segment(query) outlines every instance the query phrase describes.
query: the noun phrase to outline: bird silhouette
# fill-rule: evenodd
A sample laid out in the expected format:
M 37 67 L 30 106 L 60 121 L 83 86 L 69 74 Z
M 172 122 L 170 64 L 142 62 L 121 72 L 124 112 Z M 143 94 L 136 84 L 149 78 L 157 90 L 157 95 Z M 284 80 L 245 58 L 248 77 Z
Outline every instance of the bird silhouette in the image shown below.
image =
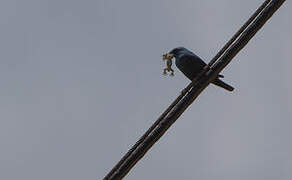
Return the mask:
M 163 56 L 164 59 L 170 59 L 175 58 L 175 64 L 177 67 L 188 79 L 193 80 L 202 70 L 206 65 L 206 63 L 199 57 L 189 50 L 183 47 L 178 47 L 173 49 L 168 53 L 164 55 Z M 224 76 L 219 74 L 216 79 L 212 81 L 212 83 L 229 91 L 233 91 L 234 89 L 233 87 L 224 82 L 220 79 L 218 78 L 223 78 Z

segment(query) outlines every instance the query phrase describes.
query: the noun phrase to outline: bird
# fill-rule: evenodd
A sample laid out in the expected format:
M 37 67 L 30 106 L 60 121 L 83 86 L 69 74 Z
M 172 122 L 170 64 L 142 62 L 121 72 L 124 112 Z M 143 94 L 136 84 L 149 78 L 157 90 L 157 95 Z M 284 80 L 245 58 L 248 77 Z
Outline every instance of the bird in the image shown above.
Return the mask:
M 172 60 L 170 59 L 175 58 L 175 64 L 180 71 L 189 79 L 192 81 L 203 69 L 206 65 L 206 63 L 198 56 L 191 51 L 184 47 L 179 47 L 172 49 L 170 52 L 163 55 L 163 59 Z M 235 89 L 234 88 L 220 79 L 218 78 L 223 78 L 224 76 L 220 74 L 219 74 L 216 79 L 215 79 L 210 83 L 212 83 L 220 87 L 226 89 L 224 90 L 232 91 Z

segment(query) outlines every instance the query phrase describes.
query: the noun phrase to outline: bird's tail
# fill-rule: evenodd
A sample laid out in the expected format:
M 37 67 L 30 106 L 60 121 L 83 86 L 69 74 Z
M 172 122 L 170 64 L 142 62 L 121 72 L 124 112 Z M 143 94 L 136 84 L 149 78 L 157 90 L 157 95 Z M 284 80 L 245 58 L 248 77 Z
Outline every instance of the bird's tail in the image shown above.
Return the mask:
M 233 87 L 224 82 L 218 78 L 216 78 L 212 83 L 229 91 L 233 91 L 235 89 Z

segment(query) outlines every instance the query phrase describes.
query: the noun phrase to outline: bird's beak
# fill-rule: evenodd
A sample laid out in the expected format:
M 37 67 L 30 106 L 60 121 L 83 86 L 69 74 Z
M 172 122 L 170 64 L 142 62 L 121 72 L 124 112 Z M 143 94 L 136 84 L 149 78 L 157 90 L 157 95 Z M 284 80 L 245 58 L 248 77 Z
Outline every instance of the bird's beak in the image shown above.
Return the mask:
M 174 55 L 170 53 L 165 53 L 167 54 L 163 54 L 163 60 L 171 60 L 174 56 Z

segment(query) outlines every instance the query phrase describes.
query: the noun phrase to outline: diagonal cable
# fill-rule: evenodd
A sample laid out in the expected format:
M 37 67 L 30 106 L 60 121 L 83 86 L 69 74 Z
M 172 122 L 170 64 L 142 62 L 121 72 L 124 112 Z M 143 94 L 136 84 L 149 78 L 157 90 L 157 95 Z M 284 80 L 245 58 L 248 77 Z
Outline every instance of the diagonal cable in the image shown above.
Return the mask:
M 185 88 L 182 92 L 173 102 L 161 115 L 155 122 L 144 134 L 136 143 L 124 156 L 116 165 L 110 172 L 108 175 L 112 174 L 123 162 L 139 145 L 150 133 L 159 123 L 171 110 L 184 96 L 193 86 L 194 83 L 198 81 L 199 77 L 201 77 L 206 71 L 210 69 L 210 68 L 217 60 L 228 48 L 239 36 L 246 28 L 258 15 L 266 6 L 271 0 L 266 0 L 252 15 L 246 22 L 223 47 L 206 66 L 202 72 Z
M 154 124 L 139 140 L 113 169 L 104 179 L 119 179 L 123 177 L 147 151 L 164 133 L 170 126 L 180 115 L 185 109 L 200 93 L 217 75 L 231 60 L 248 42 L 254 35 L 264 24 L 281 5 L 285 0 L 274 0 L 267 8 L 263 7 L 265 9 L 257 19 L 251 27 L 245 26 L 249 28 L 241 36 L 236 43 L 233 44 L 230 49 L 226 48 L 221 55 L 212 59 L 210 63 L 213 64 L 224 52 L 224 54 L 214 66 L 208 73 L 207 76 L 202 77 L 197 84 L 184 98 L 182 101 L 178 100 L 180 106 L 178 106 L 175 108 L 169 108 L 169 112 L 164 112 L 160 121 L 157 120 Z M 166 121 L 170 117 L 172 117 L 171 121 Z M 179 107 L 185 107 L 178 111 Z M 183 98 L 184 94 L 179 95 Z M 168 117 L 167 118 L 162 117 L 163 115 Z M 238 36 L 243 32 L 237 31 L 240 32 Z M 229 47 L 232 43 L 227 46 Z M 237 39 L 236 37 L 233 41 Z M 252 22 L 253 20 L 249 21 Z

